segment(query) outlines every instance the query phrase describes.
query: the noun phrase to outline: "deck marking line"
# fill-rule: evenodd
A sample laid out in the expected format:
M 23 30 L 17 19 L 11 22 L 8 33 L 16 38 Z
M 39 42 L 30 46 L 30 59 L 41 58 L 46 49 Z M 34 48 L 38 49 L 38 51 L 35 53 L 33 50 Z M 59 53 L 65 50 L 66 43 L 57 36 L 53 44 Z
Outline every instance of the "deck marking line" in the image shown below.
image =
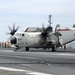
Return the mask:
M 1 70 L 13 71 L 26 71 L 24 70 L 12 68 L 4 67 L 0 67 Z
M 15 71 L 20 72 L 25 72 L 26 74 L 35 75 L 53 75 L 55 74 L 50 74 L 38 72 L 27 70 L 19 69 L 6 67 L 0 67 L 1 70 L 11 71 L 12 73 L 12 71 L 17 72 Z
M 37 72 L 30 72 L 32 73 L 28 73 L 26 74 L 37 75 L 55 75 L 53 74 L 49 74 Z

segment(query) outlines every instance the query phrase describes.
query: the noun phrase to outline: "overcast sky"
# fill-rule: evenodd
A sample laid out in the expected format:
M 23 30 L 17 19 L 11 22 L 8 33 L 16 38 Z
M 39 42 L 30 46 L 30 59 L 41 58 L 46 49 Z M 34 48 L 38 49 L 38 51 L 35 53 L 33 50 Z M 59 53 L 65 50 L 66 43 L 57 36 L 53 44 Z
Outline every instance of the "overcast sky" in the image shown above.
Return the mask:
M 9 36 L 5 34 L 7 33 L 5 32 L 9 32 L 8 28 L 9 24 L 12 28 L 13 23 L 16 23 L 16 26 L 20 25 L 20 29 L 18 30 L 23 31 L 28 27 L 42 27 L 41 24 L 43 23 L 45 24 L 45 28 L 48 24 L 48 16 L 51 12 L 52 16 L 52 20 L 53 24 L 52 23 L 53 29 L 54 29 L 57 24 L 60 24 L 62 28 L 63 27 L 72 27 L 75 22 L 75 0 L 0 0 L 0 41 L 7 41 L 7 40 Z

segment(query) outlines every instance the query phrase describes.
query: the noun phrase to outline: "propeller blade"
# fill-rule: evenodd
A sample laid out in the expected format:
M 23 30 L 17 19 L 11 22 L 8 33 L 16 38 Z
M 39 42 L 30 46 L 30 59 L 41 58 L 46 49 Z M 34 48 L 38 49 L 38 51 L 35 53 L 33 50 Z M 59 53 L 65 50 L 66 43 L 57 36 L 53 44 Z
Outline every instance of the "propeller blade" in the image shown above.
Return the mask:
M 16 29 L 15 24 L 16 23 L 13 23 L 13 27 L 11 28 L 9 25 L 8 27 L 10 31 L 9 33 L 6 33 L 12 35 L 12 37 L 15 33 L 15 31 L 16 33 L 19 28 L 19 25 Z
M 13 32 L 15 29 L 15 23 L 13 23 Z
M 46 28 L 43 27 L 43 32 L 40 34 L 46 39 L 47 36 L 48 38 L 48 33 L 51 32 L 52 32 L 52 28 L 53 27 L 49 26 Z
M 52 27 L 50 26 L 49 25 L 46 29 L 46 32 L 51 31 L 52 31 Z
M 15 33 L 15 31 L 16 33 L 19 28 L 19 26 L 15 27 L 15 23 L 13 23 L 12 29 L 9 25 L 8 28 L 8 29 L 11 31 L 6 33 L 7 35 L 11 35 L 7 40 L 9 41 L 11 38 Z
M 42 26 L 43 31 L 45 31 L 45 28 L 43 23 Z
M 14 30 L 17 31 L 20 27 L 19 26 Z
M 12 30 L 10 26 L 9 25 L 8 27 L 11 32 Z
M 7 40 L 9 41 L 10 40 L 12 36 L 10 36 Z

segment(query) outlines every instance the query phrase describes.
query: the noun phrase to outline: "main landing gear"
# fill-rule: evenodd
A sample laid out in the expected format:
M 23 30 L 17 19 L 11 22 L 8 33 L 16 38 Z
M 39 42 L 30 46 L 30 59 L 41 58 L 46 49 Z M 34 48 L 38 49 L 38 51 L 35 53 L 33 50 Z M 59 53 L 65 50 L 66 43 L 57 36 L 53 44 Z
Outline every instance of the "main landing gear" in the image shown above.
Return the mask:
M 52 52 L 55 52 L 57 49 L 57 47 L 55 46 L 52 47 Z
M 29 47 L 26 47 L 26 51 L 29 51 Z

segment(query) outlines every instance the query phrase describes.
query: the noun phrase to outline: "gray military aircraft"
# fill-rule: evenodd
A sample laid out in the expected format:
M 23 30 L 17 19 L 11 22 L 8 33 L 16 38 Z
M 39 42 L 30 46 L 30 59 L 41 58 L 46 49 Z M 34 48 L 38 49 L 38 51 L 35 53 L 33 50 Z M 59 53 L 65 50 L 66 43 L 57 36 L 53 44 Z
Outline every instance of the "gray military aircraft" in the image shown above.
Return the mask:
M 49 21 L 50 25 L 46 28 L 45 29 L 43 25 L 41 33 L 40 31 L 36 32 L 32 32 L 20 31 L 19 32 L 17 31 L 19 27 L 15 28 L 15 27 L 14 25 L 12 30 L 9 26 L 9 28 L 11 32 L 8 34 L 11 34 L 10 43 L 15 45 L 14 51 L 16 51 L 21 48 L 25 47 L 25 50 L 28 51 L 29 51 L 29 48 L 52 48 L 52 51 L 56 51 L 57 48 L 62 46 L 75 40 L 75 28 L 60 28 L 59 25 L 56 26 L 55 31 L 54 33 L 51 26 L 51 22 L 52 21 Z M 51 20 L 51 15 L 50 16 L 50 20 Z

